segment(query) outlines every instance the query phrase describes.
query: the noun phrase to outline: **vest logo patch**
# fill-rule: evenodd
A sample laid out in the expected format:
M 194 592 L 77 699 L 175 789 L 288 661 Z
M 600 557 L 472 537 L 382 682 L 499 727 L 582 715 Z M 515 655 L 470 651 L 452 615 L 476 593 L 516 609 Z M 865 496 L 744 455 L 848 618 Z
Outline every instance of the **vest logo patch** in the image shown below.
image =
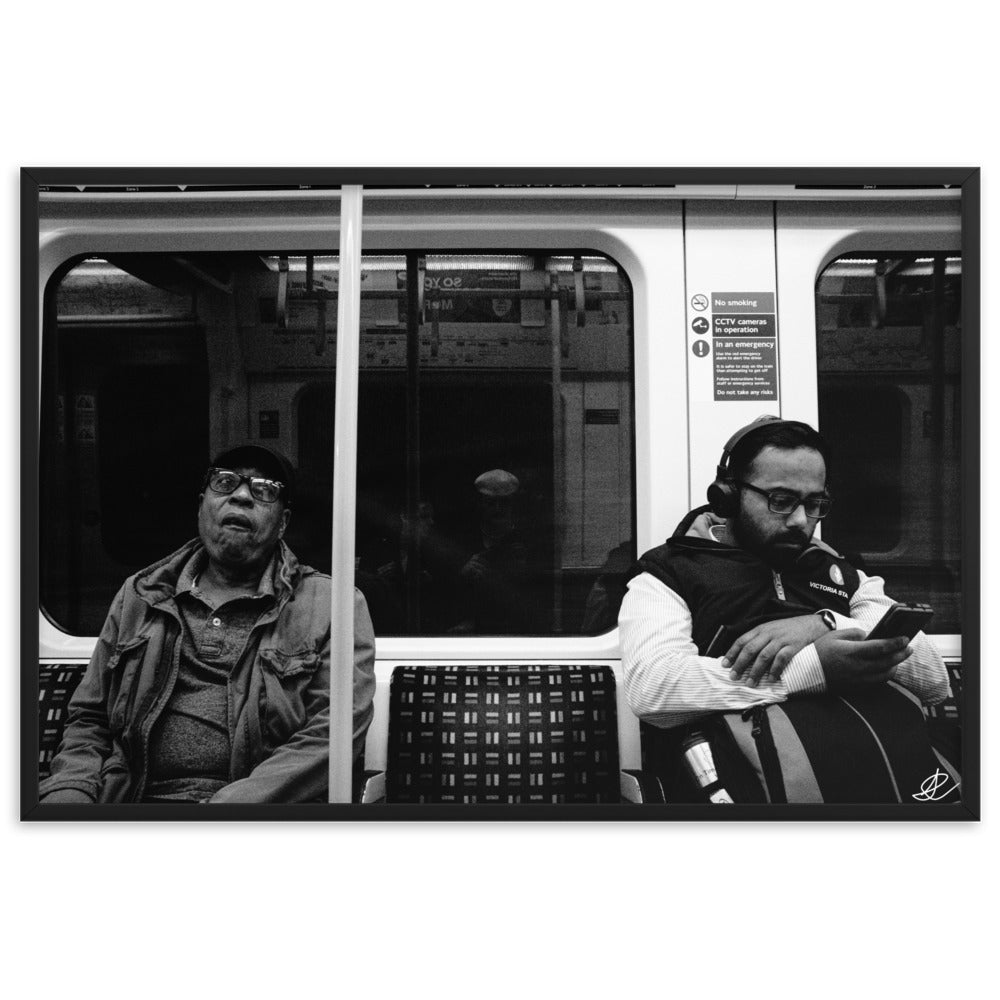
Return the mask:
M 850 599 L 850 595 L 845 590 L 829 586 L 829 585 L 813 581 L 809 581 L 809 587 L 833 594 L 848 600 Z
M 834 564 L 830 567 L 829 575 L 832 581 L 839 586 L 844 586 L 844 577 L 838 565 Z

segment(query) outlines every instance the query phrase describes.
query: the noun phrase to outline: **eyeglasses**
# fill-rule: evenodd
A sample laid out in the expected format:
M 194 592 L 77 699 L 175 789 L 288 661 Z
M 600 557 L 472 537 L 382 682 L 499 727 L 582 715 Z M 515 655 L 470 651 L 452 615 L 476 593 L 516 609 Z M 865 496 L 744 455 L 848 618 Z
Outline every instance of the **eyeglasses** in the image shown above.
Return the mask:
M 827 516 L 832 506 L 832 499 L 828 497 L 810 497 L 802 498 L 796 494 L 781 490 L 773 491 L 766 491 L 750 484 L 745 482 L 736 482 L 737 486 L 750 490 L 766 498 L 768 502 L 768 509 L 773 513 L 784 515 L 791 515 L 801 504 L 807 517 L 816 520 L 822 519 Z
M 261 477 L 254 477 L 241 475 L 228 469 L 214 468 L 209 471 L 207 479 L 207 485 L 212 491 L 222 495 L 228 495 L 234 493 L 243 483 L 247 483 L 252 497 L 261 502 L 270 504 L 278 500 L 284 483 Z

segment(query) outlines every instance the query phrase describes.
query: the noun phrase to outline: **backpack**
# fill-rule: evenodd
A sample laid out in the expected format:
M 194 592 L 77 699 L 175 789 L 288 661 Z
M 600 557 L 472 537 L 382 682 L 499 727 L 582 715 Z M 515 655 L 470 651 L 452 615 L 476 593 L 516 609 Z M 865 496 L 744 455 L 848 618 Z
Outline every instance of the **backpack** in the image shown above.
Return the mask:
M 933 747 L 918 698 L 892 682 L 846 693 L 797 697 L 778 704 L 760 705 L 742 712 L 722 713 L 697 722 L 696 727 L 709 738 L 720 782 L 736 803 L 927 803 L 960 801 L 960 780 L 956 767 Z

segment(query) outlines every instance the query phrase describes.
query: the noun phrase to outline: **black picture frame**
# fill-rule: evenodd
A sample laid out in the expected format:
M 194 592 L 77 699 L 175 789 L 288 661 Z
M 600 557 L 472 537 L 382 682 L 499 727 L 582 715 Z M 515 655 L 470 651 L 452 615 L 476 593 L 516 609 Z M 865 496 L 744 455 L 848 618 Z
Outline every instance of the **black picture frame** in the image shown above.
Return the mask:
M 498 821 L 563 820 L 614 821 L 712 820 L 726 822 L 750 820 L 918 820 L 926 822 L 977 820 L 980 816 L 980 661 L 980 391 L 977 377 L 980 355 L 981 235 L 980 170 L 976 168 L 519 168 L 26 168 L 21 171 L 21 545 L 21 819 L 35 821 L 86 820 L 177 820 L 194 821 L 293 820 L 427 820 Z M 352 805 L 219 805 L 193 814 L 189 807 L 145 804 L 39 806 L 37 769 L 38 725 L 39 464 L 39 192 L 70 186 L 122 188 L 192 185 L 280 188 L 336 188 L 346 184 L 385 187 L 647 186 L 702 184 L 791 184 L 829 188 L 898 189 L 939 186 L 960 187 L 963 267 L 962 322 L 962 535 L 963 641 L 962 803 L 929 809 L 920 805 L 738 805 L 722 811 L 710 805 L 650 805 L 628 809 L 617 806 L 386 805 L 375 808 Z

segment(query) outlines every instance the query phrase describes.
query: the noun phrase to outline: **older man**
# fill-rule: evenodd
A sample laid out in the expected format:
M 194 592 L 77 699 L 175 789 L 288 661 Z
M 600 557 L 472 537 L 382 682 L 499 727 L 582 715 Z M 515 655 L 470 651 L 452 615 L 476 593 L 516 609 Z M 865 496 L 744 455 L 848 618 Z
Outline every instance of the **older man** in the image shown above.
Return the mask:
M 206 473 L 198 510 L 198 537 L 162 560 L 130 577 L 116 595 L 85 676 L 71 701 L 64 738 L 40 791 L 41 802 L 298 802 L 324 799 L 327 788 L 330 672 L 330 577 L 300 564 L 283 540 L 289 521 L 294 480 L 291 466 L 282 455 L 257 445 L 245 445 L 220 453 Z M 359 757 L 372 716 L 374 643 L 372 626 L 363 597 L 356 591 L 354 617 L 354 756 Z
M 646 553 L 636 565 L 619 616 L 627 696 L 635 713 L 652 726 L 647 744 L 659 746 L 663 773 L 662 748 L 678 748 L 693 720 L 726 720 L 726 733 L 762 773 L 768 801 L 914 801 L 937 768 L 918 705 L 940 703 L 950 693 L 947 671 L 932 642 L 923 634 L 869 641 L 865 637 L 892 604 L 879 577 L 866 575 L 812 535 L 832 504 L 827 488 L 829 449 L 818 433 L 806 424 L 766 416 L 737 432 L 727 445 L 708 495 L 712 509 L 695 510 L 667 543 Z M 797 787 L 783 787 L 780 764 L 806 777 Z M 859 747 L 871 734 L 872 768 Z M 717 649 L 716 635 L 725 626 L 731 636 Z M 880 763 L 896 752 L 889 775 Z M 672 730 L 677 740 L 657 738 L 662 730 Z

